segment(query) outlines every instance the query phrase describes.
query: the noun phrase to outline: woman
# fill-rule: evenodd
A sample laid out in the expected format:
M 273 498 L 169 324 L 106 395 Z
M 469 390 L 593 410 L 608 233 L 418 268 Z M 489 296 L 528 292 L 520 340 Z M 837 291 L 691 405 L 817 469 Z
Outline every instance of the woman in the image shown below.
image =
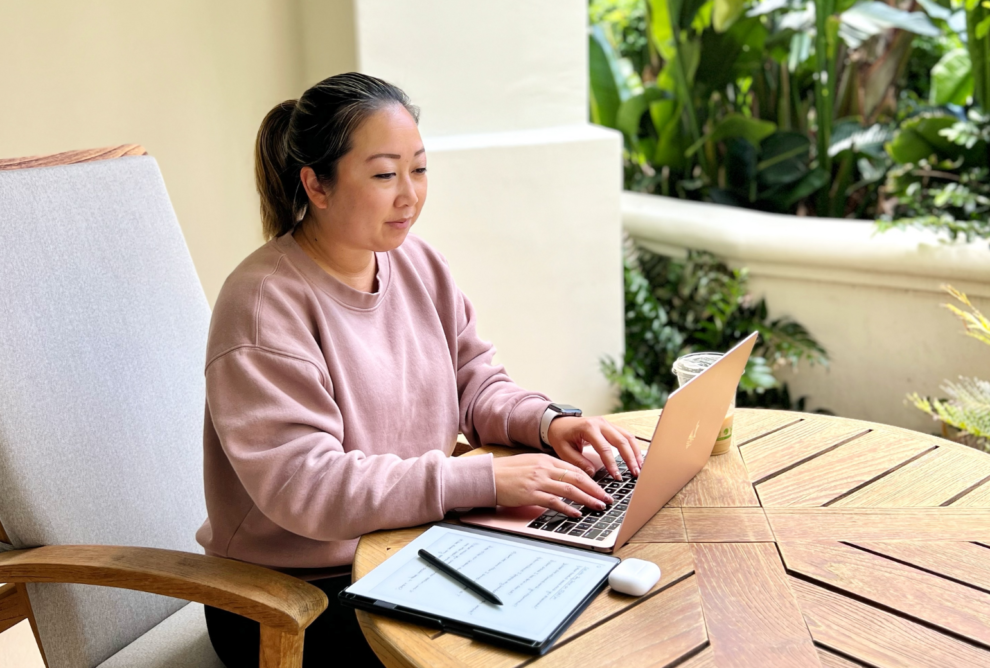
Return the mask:
M 306 631 L 305 665 L 375 665 L 352 611 L 338 607 L 336 595 L 347 584 L 358 537 L 370 531 L 418 525 L 441 519 L 447 511 L 462 507 L 535 504 L 576 515 L 560 496 L 602 509 L 610 499 L 590 477 L 592 466 L 580 451 L 587 442 L 603 453 L 610 472 L 617 472 L 610 445 L 616 446 L 635 475 L 642 462 L 632 435 L 598 418 L 558 417 L 545 396 L 518 388 L 492 359 L 495 349 L 477 337 L 473 307 L 456 286 L 443 256 L 409 232 L 420 214 L 427 195 L 426 155 L 417 126 L 417 112 L 401 90 L 377 78 L 353 73 L 331 77 L 307 90 L 299 100 L 280 103 L 264 118 L 256 144 L 256 176 L 267 243 L 244 260 L 228 278 L 217 300 L 210 329 L 206 369 L 205 474 L 208 519 L 196 536 L 208 553 L 269 566 L 305 577 L 329 594 L 330 608 Z M 228 668 L 258 664 L 258 624 L 208 607 L 207 621 L 213 645 Z M 459 431 L 472 443 L 520 444 L 555 452 L 495 459 L 491 457 L 449 458 Z M 541 420 L 547 443 L 541 444 Z

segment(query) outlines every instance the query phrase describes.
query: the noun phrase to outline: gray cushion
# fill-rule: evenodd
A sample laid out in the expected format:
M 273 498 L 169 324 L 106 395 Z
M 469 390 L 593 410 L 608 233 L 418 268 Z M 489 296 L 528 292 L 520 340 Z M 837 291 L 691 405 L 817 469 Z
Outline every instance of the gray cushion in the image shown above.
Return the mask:
M 201 552 L 193 536 L 205 516 L 202 476 L 203 368 L 210 312 L 156 163 L 151 157 L 130 157 L 76 165 L 0 172 L 0 482 L 0 519 L 15 547 L 58 544 L 138 545 Z M 31 585 L 28 589 L 51 668 L 96 666 L 183 606 L 182 601 L 116 589 L 61 585 Z
M 207 633 L 203 605 L 193 603 L 184 607 L 99 666 L 103 668 L 225 668 L 214 652 Z

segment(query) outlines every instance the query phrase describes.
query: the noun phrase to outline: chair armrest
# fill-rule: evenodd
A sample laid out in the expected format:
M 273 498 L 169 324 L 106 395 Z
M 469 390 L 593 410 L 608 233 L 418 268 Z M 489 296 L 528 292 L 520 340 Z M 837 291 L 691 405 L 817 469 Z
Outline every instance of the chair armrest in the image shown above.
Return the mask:
M 0 582 L 67 583 L 104 586 L 148 592 L 205 604 L 243 616 L 284 633 L 299 634 L 328 606 L 328 599 L 320 589 L 294 577 L 259 566 L 233 560 L 177 551 L 150 548 L 90 545 L 66 546 L 41 547 L 0 553 Z

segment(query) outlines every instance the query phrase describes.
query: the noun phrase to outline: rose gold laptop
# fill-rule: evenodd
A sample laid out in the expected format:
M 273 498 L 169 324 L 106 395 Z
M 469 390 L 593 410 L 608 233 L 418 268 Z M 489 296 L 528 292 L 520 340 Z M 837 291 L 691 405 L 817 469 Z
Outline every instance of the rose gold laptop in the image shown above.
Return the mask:
M 599 467 L 594 479 L 615 499 L 615 504 L 599 511 L 565 500 L 583 512 L 581 518 L 571 518 L 539 506 L 509 507 L 471 511 L 460 518 L 464 523 L 603 552 L 611 552 L 620 548 L 705 466 L 758 335 L 752 333 L 709 368 L 670 395 L 656 427 L 638 479 L 633 479 L 621 459 L 617 460 L 623 480 L 613 480 L 606 472 L 597 453 L 588 445 L 584 454 Z

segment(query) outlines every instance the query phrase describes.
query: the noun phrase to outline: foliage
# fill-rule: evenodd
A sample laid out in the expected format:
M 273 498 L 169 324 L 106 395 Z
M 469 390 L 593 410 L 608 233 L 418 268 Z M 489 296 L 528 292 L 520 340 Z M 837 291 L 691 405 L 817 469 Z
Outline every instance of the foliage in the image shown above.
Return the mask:
M 990 0 L 917 0 L 908 11 L 874 0 L 590 0 L 592 121 L 621 131 L 625 141 L 624 161 L 626 189 L 776 212 L 882 220 L 881 227 L 922 225 L 969 237 L 987 234 L 980 222 L 985 175 L 974 162 L 948 169 L 943 157 L 933 161 L 931 152 L 910 161 L 884 148 L 916 140 L 916 129 L 934 115 L 976 125 L 990 93 Z M 931 172 L 951 172 L 953 177 L 943 181 Z M 942 143 L 954 143 L 946 133 Z
M 976 438 L 978 447 L 990 452 L 990 381 L 966 377 L 961 377 L 955 382 L 947 380 L 941 389 L 948 395 L 947 399 L 924 398 L 915 393 L 908 397 L 917 407 L 935 418 Z M 965 294 L 960 292 L 949 286 L 942 287 L 968 310 L 963 310 L 951 302 L 943 305 L 951 311 L 964 323 L 966 334 L 990 346 L 990 320 L 974 307 Z
M 887 174 L 885 192 L 892 199 L 878 222 L 881 230 L 893 227 L 918 227 L 936 230 L 950 240 L 959 238 L 971 241 L 976 238 L 990 238 L 990 116 L 971 108 L 965 120 L 939 112 L 922 113 L 904 122 L 887 149 L 897 165 Z
M 624 411 L 662 407 L 678 382 L 671 369 L 676 358 L 689 352 L 704 351 L 725 352 L 754 330 L 760 333 L 760 340 L 741 381 L 737 405 L 804 409 L 804 398 L 792 403 L 786 384 L 781 384 L 774 375 L 775 370 L 804 361 L 825 365 L 828 360 L 826 352 L 799 323 L 787 318 L 770 319 L 765 301 L 754 299 L 747 291 L 747 271 L 730 268 L 708 253 L 691 251 L 686 259 L 675 259 L 657 255 L 642 249 L 629 249 L 624 260 L 626 348 L 622 366 L 610 357 L 602 361 L 602 369 L 609 381 L 619 388 L 620 409 Z

